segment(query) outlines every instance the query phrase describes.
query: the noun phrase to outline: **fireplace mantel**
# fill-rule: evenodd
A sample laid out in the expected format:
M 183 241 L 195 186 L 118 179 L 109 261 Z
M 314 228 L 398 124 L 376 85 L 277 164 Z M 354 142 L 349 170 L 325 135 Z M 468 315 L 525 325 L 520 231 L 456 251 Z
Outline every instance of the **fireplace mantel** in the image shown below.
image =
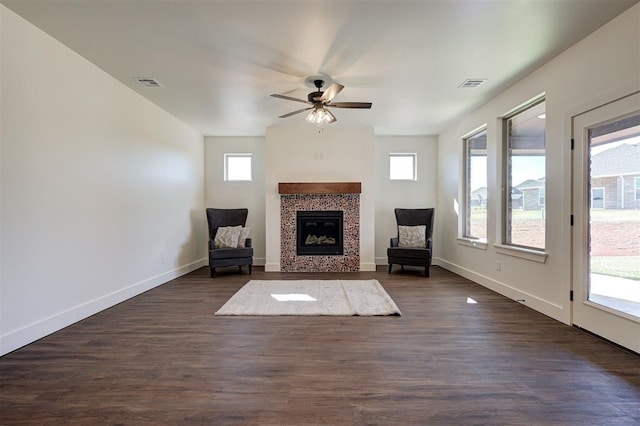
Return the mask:
M 350 194 L 361 193 L 361 182 L 311 182 L 307 183 L 278 183 L 279 194 Z

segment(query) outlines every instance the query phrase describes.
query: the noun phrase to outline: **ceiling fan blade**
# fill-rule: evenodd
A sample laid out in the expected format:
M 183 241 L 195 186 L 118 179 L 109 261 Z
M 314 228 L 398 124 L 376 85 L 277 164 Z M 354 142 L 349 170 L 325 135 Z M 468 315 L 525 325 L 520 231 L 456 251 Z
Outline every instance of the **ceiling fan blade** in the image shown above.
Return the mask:
M 323 102 L 324 103 L 326 103 L 330 101 L 339 93 L 344 89 L 343 85 L 337 83 L 333 83 L 332 85 L 327 88 L 327 89 L 320 98 L 319 100 Z
M 304 108 L 279 116 L 279 118 L 286 118 L 299 113 L 312 109 L 314 107 L 307 107 L 309 108 Z
M 372 103 L 370 102 L 339 102 L 335 103 L 331 103 L 324 106 L 330 107 L 343 108 L 371 109 L 370 108 L 372 107 Z
M 337 121 L 337 119 L 329 110 L 325 109 L 326 113 L 328 114 L 330 118 L 328 122 L 328 124 L 332 123 L 336 121 Z
M 307 104 L 312 104 L 309 101 L 301 99 L 288 96 L 284 95 L 276 94 L 271 94 L 272 97 L 288 100 L 299 102 Z

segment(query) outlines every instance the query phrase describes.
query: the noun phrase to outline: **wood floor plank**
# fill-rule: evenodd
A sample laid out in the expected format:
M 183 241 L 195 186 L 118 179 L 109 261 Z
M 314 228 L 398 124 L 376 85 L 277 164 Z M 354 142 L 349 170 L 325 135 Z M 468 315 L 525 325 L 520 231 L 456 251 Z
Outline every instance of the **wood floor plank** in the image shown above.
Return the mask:
M 206 267 L 145 293 L 0 358 L 0 424 L 124 424 L 363 425 L 464 424 L 625 425 L 640 424 L 640 357 L 579 330 L 562 324 L 436 266 L 426 279 L 416 269 L 387 275 L 386 271 L 347 273 L 267 273 L 256 267 L 252 276 L 237 273 L 237 269 L 222 270 L 211 280 Z M 402 311 L 402 317 L 225 317 L 212 314 L 250 279 L 378 279 Z M 478 304 L 466 303 L 469 296 Z

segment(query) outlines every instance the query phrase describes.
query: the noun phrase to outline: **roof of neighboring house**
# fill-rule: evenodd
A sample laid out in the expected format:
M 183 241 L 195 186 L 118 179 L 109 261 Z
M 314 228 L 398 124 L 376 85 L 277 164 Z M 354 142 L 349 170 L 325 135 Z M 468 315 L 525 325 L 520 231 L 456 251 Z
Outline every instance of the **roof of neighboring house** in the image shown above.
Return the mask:
M 545 178 L 542 178 L 538 179 L 530 179 L 523 182 L 518 185 L 517 184 L 517 188 L 522 189 L 520 190 L 527 189 L 540 188 L 545 186 Z
M 487 187 L 481 187 L 471 192 L 471 198 L 477 198 L 482 200 L 482 199 L 486 200 L 487 198 L 488 192 Z
M 518 200 L 522 198 L 523 196 L 523 194 L 521 190 L 516 187 L 512 187 L 511 190 L 511 199 L 514 200 Z
M 591 157 L 591 177 L 613 176 L 635 174 L 640 174 L 640 144 L 629 144 L 625 143 L 613 148 L 601 152 Z

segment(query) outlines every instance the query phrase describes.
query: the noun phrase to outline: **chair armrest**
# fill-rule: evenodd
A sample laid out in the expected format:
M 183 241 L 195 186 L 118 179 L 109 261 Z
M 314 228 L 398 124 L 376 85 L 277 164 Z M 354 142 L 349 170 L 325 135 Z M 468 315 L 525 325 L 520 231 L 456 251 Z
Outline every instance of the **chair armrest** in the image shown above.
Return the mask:
M 214 240 L 210 239 L 209 242 L 209 250 L 213 250 L 215 249 Z
M 246 238 L 245 241 L 245 247 L 249 248 L 252 247 L 252 239 L 250 238 Z
M 390 240 L 390 246 L 393 247 L 398 247 L 399 241 L 398 242 L 398 237 L 392 237 Z
M 432 238 L 429 238 L 426 242 L 426 248 L 431 249 L 432 249 L 433 242 Z

